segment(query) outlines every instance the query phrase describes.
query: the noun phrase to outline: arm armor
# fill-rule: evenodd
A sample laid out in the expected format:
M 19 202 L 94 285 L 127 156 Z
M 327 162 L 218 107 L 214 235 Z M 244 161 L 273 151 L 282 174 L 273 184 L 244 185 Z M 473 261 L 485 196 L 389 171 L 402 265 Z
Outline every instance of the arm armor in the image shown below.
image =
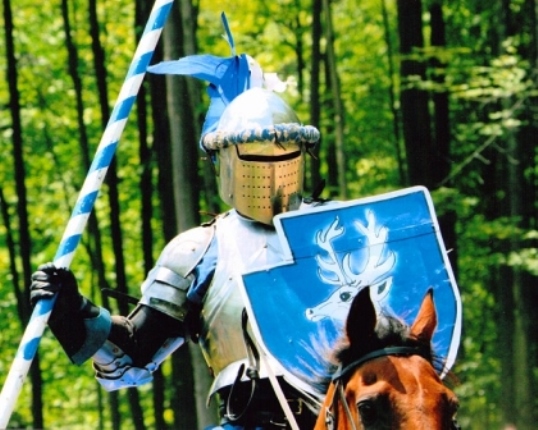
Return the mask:
M 187 311 L 187 293 L 195 278 L 195 268 L 202 260 L 210 245 L 214 235 L 214 225 L 199 227 L 189 230 L 177 236 L 165 247 L 160 256 L 155 267 L 150 271 L 146 280 L 141 287 L 143 296 L 140 303 L 157 310 L 181 321 L 185 319 Z
M 143 305 L 139 305 L 128 317 L 112 316 L 112 326 L 109 338 L 93 357 L 96 378 L 107 391 L 111 391 L 126 387 L 138 386 L 152 381 L 152 374 L 165 359 L 169 355 L 184 343 L 183 327 L 181 322 L 153 309 Z
M 97 379 L 106 390 L 110 391 L 125 387 L 142 385 L 152 380 L 152 372 L 175 350 L 185 342 L 184 322 L 188 309 L 187 292 L 195 278 L 194 272 L 210 245 L 214 234 L 214 226 L 194 228 L 175 237 L 163 250 L 155 266 L 149 273 L 147 278 L 142 285 L 142 297 L 136 309 L 127 317 L 112 317 L 112 326 L 108 340 L 93 357 Z
M 49 327 L 62 346 L 64 350 L 74 364 L 80 365 L 91 357 L 101 346 L 105 342 L 111 331 L 111 317 L 109 311 L 104 308 L 95 305 L 84 297 L 81 309 L 59 315 L 53 313 L 49 321 Z

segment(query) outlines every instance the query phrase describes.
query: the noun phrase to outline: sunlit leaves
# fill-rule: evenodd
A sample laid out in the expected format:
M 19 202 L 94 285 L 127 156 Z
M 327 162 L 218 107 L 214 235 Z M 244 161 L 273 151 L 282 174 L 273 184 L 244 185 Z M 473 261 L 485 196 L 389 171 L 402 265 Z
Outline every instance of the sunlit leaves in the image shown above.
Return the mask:
M 538 255 L 535 245 L 537 232 L 519 227 L 520 218 L 506 217 L 492 219 L 483 214 L 486 199 L 506 200 L 506 191 L 499 186 L 489 196 L 481 191 L 498 159 L 508 159 L 504 141 L 538 120 L 521 114 L 537 95 L 536 76 L 526 55 L 529 33 L 503 39 L 498 33 L 498 10 L 486 1 L 444 2 L 448 47 L 427 46 L 411 53 L 408 59 L 420 60 L 429 67 L 426 78 L 412 76 L 400 83 L 397 69 L 402 57 L 392 57 L 396 68 L 390 76 L 387 40 L 397 47 L 395 4 L 388 1 L 389 29 L 383 27 L 380 1 L 331 1 L 335 33 L 335 49 L 345 115 L 345 150 L 348 161 L 346 173 L 352 199 L 400 187 L 392 107 L 398 112 L 398 92 L 408 87 L 421 88 L 432 96 L 443 92 L 450 95 L 452 142 L 450 188 L 441 188 L 433 195 L 438 215 L 457 214 L 459 280 L 464 300 L 464 358 L 456 370 L 462 381 L 459 392 L 469 414 L 459 418 L 464 427 L 471 427 L 471 418 L 487 415 L 491 423 L 499 417 L 493 406 L 499 397 L 497 334 L 495 317 L 497 302 L 489 281 L 491 272 L 503 267 L 514 267 L 538 275 Z M 14 15 L 25 154 L 34 266 L 52 259 L 86 172 L 79 147 L 80 131 L 76 116 L 73 84 L 67 73 L 67 57 L 59 0 L 38 6 L 35 0 L 17 0 Z M 221 11 L 227 14 L 239 53 L 251 54 L 266 71 L 277 72 L 280 78 L 299 83 L 298 46 L 302 42 L 304 89 L 296 85 L 285 95 L 305 123 L 309 122 L 310 93 L 311 3 L 305 0 L 251 1 L 200 1 L 197 44 L 199 52 L 228 57 L 231 50 L 222 36 Z M 54 339 L 48 334 L 43 345 L 46 415 L 50 428 L 96 428 L 98 396 L 90 367 L 72 367 Z M 122 218 L 130 292 L 137 295 L 143 274 L 140 246 L 140 224 L 138 131 L 132 117 L 122 137 L 117 154 Z M 133 1 L 123 0 L 111 2 L 97 1 L 102 41 L 105 49 L 110 104 L 115 101 L 135 48 Z M 88 25 L 87 0 L 68 1 L 83 87 L 84 119 L 92 152 L 101 138 L 103 118 L 99 109 Z M 0 374 L 5 374 L 14 353 L 13 339 L 20 335 L 5 246 L 5 227 L 0 226 L 0 312 L 0 344 Z M 17 228 L 11 152 L 11 122 L 7 86 L 0 84 L 0 180 L 10 209 L 15 235 Z M 325 72 L 321 72 L 322 118 L 321 170 L 325 178 L 329 173 L 328 149 L 334 140 L 332 114 Z M 109 232 L 107 184 L 95 207 L 104 236 L 103 252 L 111 283 L 114 260 Z M 93 268 L 83 245 L 77 254 L 73 266 L 85 294 L 96 296 Z M 13 422 L 22 428 L 30 426 L 27 386 Z M 506 254 L 505 247 L 515 237 L 522 238 L 522 248 Z M 510 2 L 513 13 L 522 13 L 523 0 Z M 0 43 L 0 67 L 5 70 L 5 47 Z M 155 253 L 162 248 L 162 236 L 155 234 Z M 537 175 L 538 169 L 528 169 L 524 176 L 530 180 Z M 395 106 L 391 106 L 389 88 L 395 84 Z M 156 210 L 153 222 L 156 231 L 160 231 L 160 218 Z M 428 36 L 428 15 L 425 11 L 424 35 Z M 166 416 L 171 421 L 173 405 L 167 405 Z M 105 428 L 109 428 L 110 418 L 105 416 Z

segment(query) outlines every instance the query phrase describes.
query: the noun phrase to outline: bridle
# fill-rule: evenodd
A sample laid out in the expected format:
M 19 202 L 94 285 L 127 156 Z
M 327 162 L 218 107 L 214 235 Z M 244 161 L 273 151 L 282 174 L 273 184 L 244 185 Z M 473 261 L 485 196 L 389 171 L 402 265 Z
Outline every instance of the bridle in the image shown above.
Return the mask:
M 377 350 L 364 355 L 358 359 L 345 366 L 341 366 L 335 373 L 332 378 L 332 382 L 334 385 L 333 397 L 330 402 L 331 406 L 325 409 L 325 424 L 327 430 L 336 430 L 338 419 L 337 413 L 338 409 L 338 401 L 342 404 L 345 413 L 345 417 L 349 423 L 352 430 L 358 430 L 357 424 L 353 419 L 350 408 L 346 400 L 345 394 L 346 378 L 352 372 L 365 363 L 376 358 L 386 356 L 409 356 L 416 355 L 425 356 L 423 348 L 407 346 L 400 346 L 396 347 L 388 347 Z M 454 418 L 451 425 L 451 430 L 462 430 Z

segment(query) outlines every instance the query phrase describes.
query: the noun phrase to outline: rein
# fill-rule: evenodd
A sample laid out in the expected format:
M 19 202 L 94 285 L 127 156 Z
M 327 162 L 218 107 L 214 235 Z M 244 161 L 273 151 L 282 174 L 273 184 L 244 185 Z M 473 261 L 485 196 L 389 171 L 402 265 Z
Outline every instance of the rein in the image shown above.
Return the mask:
M 332 382 L 335 387 L 331 401 L 331 407 L 325 409 L 325 424 L 327 430 L 334 430 L 337 425 L 337 410 L 338 402 L 342 403 L 346 418 L 350 425 L 352 430 L 358 430 L 357 424 L 353 419 L 350 408 L 347 402 L 344 391 L 346 384 L 343 380 L 353 371 L 365 363 L 376 358 L 387 356 L 407 356 L 418 355 L 424 357 L 424 350 L 418 347 L 400 346 L 398 347 L 389 347 L 376 350 L 365 355 L 345 366 L 340 366 L 332 378 Z M 450 430 L 461 430 L 461 428 L 454 419 Z

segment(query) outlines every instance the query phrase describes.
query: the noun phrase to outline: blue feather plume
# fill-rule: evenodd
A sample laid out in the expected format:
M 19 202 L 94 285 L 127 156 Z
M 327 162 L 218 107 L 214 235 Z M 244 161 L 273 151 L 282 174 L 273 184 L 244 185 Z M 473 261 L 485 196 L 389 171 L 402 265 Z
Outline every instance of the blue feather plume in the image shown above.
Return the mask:
M 240 94 L 250 88 L 250 69 L 246 54 L 236 55 L 234 41 L 225 14 L 221 13 L 221 17 L 228 41 L 233 55 L 225 58 L 212 55 L 194 55 L 185 57 L 175 61 L 165 61 L 149 67 L 147 72 L 158 74 L 165 74 L 191 76 L 209 83 L 207 91 L 210 98 L 210 103 L 202 130 L 202 136 L 209 132 L 215 131 L 221 116 L 227 105 Z
M 226 33 L 227 39 L 231 49 L 233 57 L 234 56 L 236 55 L 235 45 L 232 33 L 231 32 L 227 18 L 224 12 L 222 12 L 221 15 L 221 19 Z

